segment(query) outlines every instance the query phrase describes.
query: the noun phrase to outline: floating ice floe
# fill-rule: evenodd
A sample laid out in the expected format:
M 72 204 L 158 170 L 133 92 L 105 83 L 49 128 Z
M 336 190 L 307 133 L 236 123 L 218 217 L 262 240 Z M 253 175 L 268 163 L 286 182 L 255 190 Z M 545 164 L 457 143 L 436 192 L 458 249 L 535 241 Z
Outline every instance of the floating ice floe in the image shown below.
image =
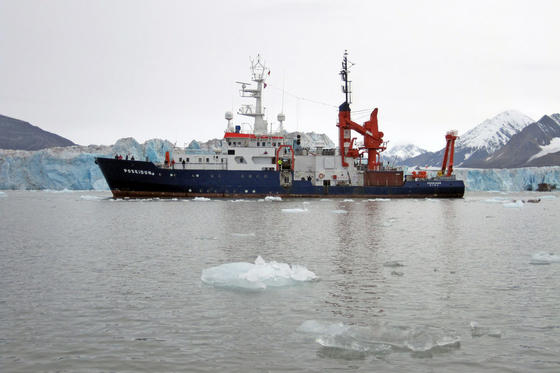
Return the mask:
M 373 202 L 384 202 L 391 201 L 391 199 L 387 198 L 376 198 L 372 199 L 368 199 L 368 201 Z
M 80 198 L 84 200 L 99 200 L 104 199 L 104 197 L 92 195 L 81 195 Z
M 393 326 L 386 323 L 380 323 L 365 327 L 347 325 L 340 322 L 336 323 L 313 320 L 307 320 L 298 327 L 297 332 L 309 334 L 315 337 L 315 342 L 324 347 L 367 354 L 384 354 L 401 351 L 430 355 L 434 353 L 460 348 L 460 338 L 452 332 L 437 328 L 427 326 L 413 327 Z
M 531 258 L 530 264 L 543 265 L 560 262 L 560 256 L 552 253 L 544 252 L 538 252 L 534 254 L 533 254 Z
M 282 209 L 282 212 L 287 213 L 302 213 L 310 211 L 306 208 L 288 208 L 286 209 Z
M 50 193 L 73 193 L 77 191 L 73 190 L 70 190 L 65 188 L 65 189 L 60 190 L 44 189 L 43 192 Z
M 492 198 L 483 200 L 485 201 L 483 202 L 490 203 L 499 203 L 512 202 L 512 200 L 511 198 L 501 197 L 494 197 Z
M 218 287 L 243 289 L 252 290 L 260 290 L 269 287 L 279 287 L 290 286 L 306 282 L 314 281 L 318 278 L 314 273 L 303 266 L 299 265 L 291 265 L 284 263 L 280 263 L 273 261 L 267 262 L 260 256 L 256 259 L 254 264 L 245 262 L 228 263 L 206 269 L 202 271 L 201 279 L 204 283 Z
M 7 195 L 5 192 L 0 191 L 0 198 L 4 198 L 8 196 Z
M 336 209 L 338 210 L 332 210 L 332 213 L 339 214 L 344 214 L 348 213 L 348 211 L 340 209 Z
M 256 234 L 253 232 L 249 233 L 231 233 L 232 236 L 241 237 L 255 237 Z
M 343 202 L 354 202 L 354 200 L 352 199 L 344 199 Z
M 523 207 L 524 204 L 523 201 L 519 200 L 503 204 L 503 207 L 508 208 L 519 208 Z
M 400 262 L 401 261 L 396 260 L 392 261 L 388 261 L 383 264 L 384 267 L 401 267 L 405 265 Z
M 193 201 L 209 201 L 212 199 L 205 197 L 195 197 L 194 196 Z
M 539 194 L 539 198 L 544 200 L 545 199 L 555 199 L 557 198 L 556 195 L 546 195 L 540 196 Z
M 282 198 L 279 196 L 266 196 L 264 200 L 267 201 L 282 201 Z
M 500 330 L 488 327 L 483 327 L 479 325 L 476 321 L 471 321 L 470 325 L 471 327 L 471 333 L 473 337 L 479 337 L 487 335 L 488 336 L 497 338 L 501 338 L 502 333 Z

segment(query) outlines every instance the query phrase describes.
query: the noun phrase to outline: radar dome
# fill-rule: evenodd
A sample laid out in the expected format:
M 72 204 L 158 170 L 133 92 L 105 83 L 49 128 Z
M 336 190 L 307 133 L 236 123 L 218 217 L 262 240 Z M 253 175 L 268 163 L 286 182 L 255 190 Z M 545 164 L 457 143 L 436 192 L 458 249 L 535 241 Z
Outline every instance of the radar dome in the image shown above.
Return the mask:
M 227 111 L 225 114 L 225 119 L 228 120 L 232 120 L 233 118 L 233 113 L 231 111 Z
M 283 113 L 279 113 L 277 117 L 278 121 L 282 122 L 285 121 L 285 115 Z

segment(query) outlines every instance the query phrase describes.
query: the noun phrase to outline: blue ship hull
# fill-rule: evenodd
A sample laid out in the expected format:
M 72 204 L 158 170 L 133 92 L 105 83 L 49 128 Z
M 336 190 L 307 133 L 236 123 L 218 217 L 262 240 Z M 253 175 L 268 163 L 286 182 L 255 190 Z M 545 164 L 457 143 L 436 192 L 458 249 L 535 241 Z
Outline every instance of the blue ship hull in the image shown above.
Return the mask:
M 174 168 L 160 168 L 151 162 L 120 160 L 109 158 L 96 158 L 96 162 L 99 166 L 115 198 L 129 197 L 133 198 L 156 197 L 170 198 L 179 197 L 227 197 L 260 198 L 271 195 L 285 197 L 309 197 L 334 198 L 338 197 L 397 198 L 462 198 L 464 194 L 464 183 L 460 180 L 434 180 L 408 181 L 399 186 L 316 186 L 306 180 L 294 180 L 290 186 L 281 186 L 279 171 L 248 171 L 184 169 L 179 164 Z

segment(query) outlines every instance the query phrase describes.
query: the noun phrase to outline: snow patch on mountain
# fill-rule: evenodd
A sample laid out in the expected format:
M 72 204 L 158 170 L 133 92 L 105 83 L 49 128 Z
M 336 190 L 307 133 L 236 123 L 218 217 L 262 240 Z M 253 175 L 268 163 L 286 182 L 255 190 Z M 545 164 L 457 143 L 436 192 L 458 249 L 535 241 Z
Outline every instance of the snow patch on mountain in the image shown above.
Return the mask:
M 551 140 L 550 144 L 543 146 L 541 146 L 541 151 L 538 153 L 529 158 L 528 162 L 532 161 L 534 159 L 542 157 L 548 154 L 559 152 L 560 152 L 560 138 L 557 137 L 552 139 Z

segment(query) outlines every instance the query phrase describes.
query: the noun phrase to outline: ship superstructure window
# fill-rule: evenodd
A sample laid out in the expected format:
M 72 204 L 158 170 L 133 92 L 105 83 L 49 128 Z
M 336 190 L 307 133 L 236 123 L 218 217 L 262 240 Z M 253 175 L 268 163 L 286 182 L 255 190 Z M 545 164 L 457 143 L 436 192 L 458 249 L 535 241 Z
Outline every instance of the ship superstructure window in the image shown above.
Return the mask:
M 228 155 L 235 155 L 235 150 L 233 149 L 228 149 Z
M 209 158 L 206 158 L 206 163 L 209 163 Z
M 233 159 L 235 159 L 236 163 L 241 164 L 245 164 L 247 163 L 244 157 L 242 156 L 237 156 Z
M 198 158 L 198 162 L 201 163 L 202 163 L 202 158 Z
M 189 162 L 191 160 L 188 158 L 186 158 L 186 162 Z

